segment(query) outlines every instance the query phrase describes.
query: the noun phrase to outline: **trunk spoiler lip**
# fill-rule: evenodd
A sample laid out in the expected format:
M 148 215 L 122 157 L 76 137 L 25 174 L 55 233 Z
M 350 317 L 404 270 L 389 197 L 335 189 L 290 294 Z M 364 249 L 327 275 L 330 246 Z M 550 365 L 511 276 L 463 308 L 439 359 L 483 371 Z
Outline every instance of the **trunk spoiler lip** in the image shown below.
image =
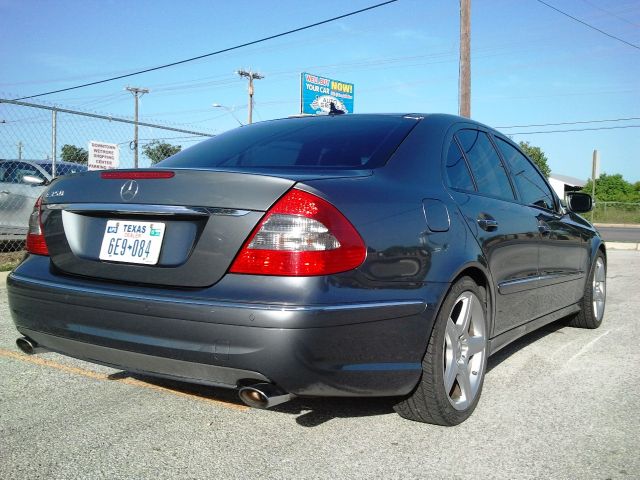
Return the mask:
M 217 167 L 211 168 L 174 167 L 170 169 L 177 173 L 188 171 L 219 173 L 231 173 L 260 176 L 280 178 L 297 182 L 326 179 L 349 178 L 365 177 L 372 176 L 374 172 L 372 169 L 346 169 L 338 168 L 312 169 L 294 168 L 252 167 L 245 169 Z

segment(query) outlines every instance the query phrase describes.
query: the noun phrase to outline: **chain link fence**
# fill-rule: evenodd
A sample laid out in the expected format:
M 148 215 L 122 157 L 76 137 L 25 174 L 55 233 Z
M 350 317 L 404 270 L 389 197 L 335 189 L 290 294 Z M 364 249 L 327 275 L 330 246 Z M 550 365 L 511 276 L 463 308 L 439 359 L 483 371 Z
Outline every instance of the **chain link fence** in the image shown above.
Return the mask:
M 596 201 L 592 213 L 593 217 L 586 217 L 596 223 L 611 224 L 640 224 L 640 203 L 608 202 Z
M 110 150 L 109 160 L 119 159 L 117 168 L 149 167 L 166 156 L 212 136 L 212 134 L 98 114 L 65 109 L 57 107 L 16 101 L 0 98 L 0 270 L 5 269 L 20 259 L 24 253 L 24 246 L 29 216 L 37 198 L 45 188 L 45 184 L 55 176 L 87 170 L 89 161 L 101 163 L 99 157 L 106 147 Z M 134 133 L 136 122 L 138 126 L 138 136 L 137 143 Z

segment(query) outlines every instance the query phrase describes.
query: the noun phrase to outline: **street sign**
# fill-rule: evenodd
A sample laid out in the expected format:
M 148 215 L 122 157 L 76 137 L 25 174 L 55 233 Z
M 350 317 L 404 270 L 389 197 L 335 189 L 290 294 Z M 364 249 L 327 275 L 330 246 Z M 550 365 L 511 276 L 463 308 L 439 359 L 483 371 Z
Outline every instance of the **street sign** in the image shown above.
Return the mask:
M 88 151 L 88 170 L 96 170 L 117 169 L 119 166 L 119 145 L 94 141 L 90 141 Z
M 308 73 L 301 73 L 301 107 L 300 112 L 303 114 L 327 114 L 331 112 L 331 107 L 344 113 L 353 113 L 354 109 L 354 84 L 331 79 Z

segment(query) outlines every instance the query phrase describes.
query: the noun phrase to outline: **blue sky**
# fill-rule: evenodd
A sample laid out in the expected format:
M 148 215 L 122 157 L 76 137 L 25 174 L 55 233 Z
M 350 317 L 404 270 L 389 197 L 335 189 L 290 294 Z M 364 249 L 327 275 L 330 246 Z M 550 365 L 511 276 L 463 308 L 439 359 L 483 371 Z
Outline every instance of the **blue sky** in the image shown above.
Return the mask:
M 252 69 L 266 76 L 256 83 L 254 122 L 299 113 L 300 73 L 304 71 L 355 83 L 355 112 L 457 112 L 459 12 L 457 0 L 401 0 L 396 3 L 306 31 L 209 58 L 131 78 L 32 100 L 66 107 L 130 117 L 134 108 L 131 94 L 123 90 L 126 85 L 149 87 L 152 92 L 141 99 L 141 120 L 178 125 L 195 130 L 218 133 L 238 125 L 225 110 L 211 107 L 213 102 L 231 107 L 244 123 L 246 116 L 246 82 L 234 73 L 238 68 Z M 581 25 L 533 0 L 472 0 L 472 117 L 544 149 L 553 172 L 587 179 L 590 175 L 592 150 L 599 149 L 603 173 L 622 173 L 629 181 L 640 181 L 640 128 L 615 128 L 640 125 L 640 120 L 537 127 L 500 128 L 513 126 L 640 117 L 640 51 Z M 296 1 L 184 1 L 64 0 L 58 1 L 0 0 L 0 96 L 14 98 L 66 87 L 190 57 L 264 37 L 374 4 L 376 0 L 306 2 Z M 553 5 L 613 35 L 640 46 L 640 0 L 546 0 Z M 586 128 L 605 128 L 601 130 L 553 133 L 523 133 Z

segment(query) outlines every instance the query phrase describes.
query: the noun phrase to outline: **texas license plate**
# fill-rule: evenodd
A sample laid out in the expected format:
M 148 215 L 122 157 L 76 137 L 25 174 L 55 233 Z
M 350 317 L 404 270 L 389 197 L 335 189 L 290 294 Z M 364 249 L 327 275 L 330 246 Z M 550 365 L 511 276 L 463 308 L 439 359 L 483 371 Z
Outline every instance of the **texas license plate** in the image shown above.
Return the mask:
M 153 265 L 158 262 L 165 230 L 165 224 L 160 222 L 149 222 L 114 220 L 108 220 L 102 241 L 99 258 L 108 261 Z

